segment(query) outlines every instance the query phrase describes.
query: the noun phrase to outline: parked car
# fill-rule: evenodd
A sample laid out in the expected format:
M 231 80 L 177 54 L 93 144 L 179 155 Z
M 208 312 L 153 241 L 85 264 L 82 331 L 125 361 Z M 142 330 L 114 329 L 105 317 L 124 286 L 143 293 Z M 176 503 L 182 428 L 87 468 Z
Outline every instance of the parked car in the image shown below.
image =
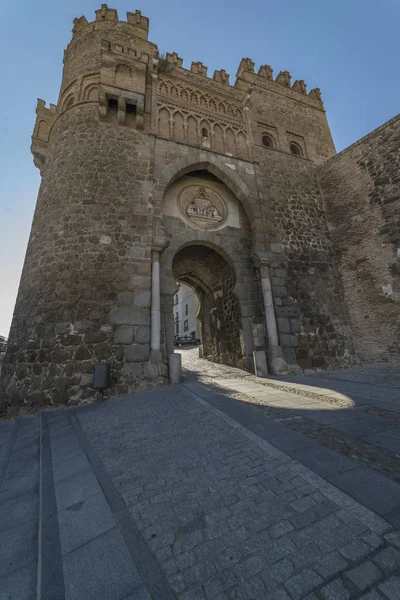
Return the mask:
M 202 342 L 201 341 L 200 339 L 193 339 L 192 337 L 186 336 L 182 336 L 184 337 L 175 337 L 174 344 L 176 346 L 181 347 L 185 345 L 198 345 Z

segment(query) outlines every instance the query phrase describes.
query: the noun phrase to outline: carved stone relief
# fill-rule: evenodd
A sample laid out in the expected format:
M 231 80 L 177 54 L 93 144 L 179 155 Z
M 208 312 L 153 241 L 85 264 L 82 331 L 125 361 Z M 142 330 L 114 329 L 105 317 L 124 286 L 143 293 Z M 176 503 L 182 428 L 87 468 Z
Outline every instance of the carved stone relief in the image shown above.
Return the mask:
M 210 188 L 203 186 L 188 186 L 183 189 L 178 197 L 178 204 L 179 210 L 185 221 L 200 229 L 212 229 L 220 226 L 222 222 L 226 219 L 227 211 L 225 203 L 216 191 Z

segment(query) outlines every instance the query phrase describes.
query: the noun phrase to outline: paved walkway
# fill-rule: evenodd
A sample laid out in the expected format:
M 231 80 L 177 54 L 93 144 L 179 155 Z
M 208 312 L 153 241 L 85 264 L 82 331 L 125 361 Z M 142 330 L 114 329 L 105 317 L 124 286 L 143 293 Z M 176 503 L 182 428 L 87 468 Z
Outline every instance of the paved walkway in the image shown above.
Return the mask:
M 292 381 L 269 380 L 263 383 L 237 370 L 224 369 L 225 378 L 215 378 L 204 387 L 197 382 L 203 375 L 186 370 L 185 384 L 72 410 L 44 413 L 39 417 L 0 423 L 0 443 L 3 449 L 0 459 L 0 600 L 72 600 L 210 599 L 338 600 L 342 599 L 389 600 L 400 599 L 400 534 L 397 529 L 400 510 L 400 486 L 395 476 L 363 462 L 358 454 L 345 455 L 315 436 L 314 430 L 302 431 L 305 420 L 344 436 L 378 449 L 371 441 L 360 440 L 368 434 L 333 427 L 366 417 L 369 424 L 380 418 L 369 411 L 375 405 L 369 392 L 363 392 L 361 403 L 335 387 L 305 386 Z M 390 385 L 383 401 L 396 404 L 397 387 Z M 210 364 L 202 361 L 205 371 Z
M 398 494 L 400 479 L 400 366 L 374 365 L 343 371 L 311 374 L 295 377 L 259 379 L 238 369 L 214 364 L 198 358 L 196 349 L 182 351 L 185 380 L 202 383 L 210 390 L 219 391 L 231 400 L 219 400 L 219 407 L 244 424 L 251 427 L 266 439 L 324 477 L 396 525 L 400 525 L 400 498 Z

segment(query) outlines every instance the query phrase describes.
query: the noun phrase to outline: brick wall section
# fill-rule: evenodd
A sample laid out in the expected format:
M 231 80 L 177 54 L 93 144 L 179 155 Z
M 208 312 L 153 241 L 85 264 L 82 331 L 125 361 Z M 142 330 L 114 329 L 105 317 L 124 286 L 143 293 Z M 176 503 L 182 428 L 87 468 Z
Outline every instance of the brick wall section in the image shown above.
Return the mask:
M 400 156 L 399 152 L 400 130 L 400 120 L 398 116 L 320 167 L 319 176 L 331 238 L 338 261 L 344 287 L 346 303 L 355 340 L 358 359 L 362 361 L 398 360 L 400 349 L 400 240 L 400 207 L 399 184 Z

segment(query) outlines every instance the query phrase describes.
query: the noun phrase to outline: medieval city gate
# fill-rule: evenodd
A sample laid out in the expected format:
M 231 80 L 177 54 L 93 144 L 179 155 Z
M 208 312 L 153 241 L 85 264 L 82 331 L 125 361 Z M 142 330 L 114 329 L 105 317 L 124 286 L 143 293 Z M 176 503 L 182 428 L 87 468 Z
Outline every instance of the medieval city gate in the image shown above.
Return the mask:
M 117 11 L 103 4 L 90 24 L 85 17 L 75 18 L 72 39 L 65 51 L 63 77 L 57 106 L 38 99 L 31 149 L 42 180 L 2 373 L 1 394 L 11 404 L 52 404 L 75 403 L 93 398 L 96 392 L 91 386 L 93 365 L 99 361 L 110 364 L 110 395 L 130 393 L 168 384 L 174 355 L 171 310 L 176 281 L 188 281 L 201 297 L 204 355 L 210 359 L 263 373 L 282 374 L 294 369 L 345 364 L 351 357 L 352 341 L 338 267 L 325 216 L 319 179 L 322 164 L 335 154 L 319 90 L 307 91 L 303 80 L 294 81 L 286 70 L 273 79 L 271 66 L 262 65 L 256 74 L 251 58 L 241 59 L 234 86 L 223 68 L 208 78 L 206 65 L 194 61 L 189 70 L 175 51 L 161 58 L 157 46 L 148 39 L 149 21 L 139 11 L 128 13 L 126 22 L 119 19 Z
M 201 323 L 202 356 L 212 361 L 234 366 L 254 372 L 254 351 L 259 350 L 265 353 L 267 342 L 263 297 L 260 280 L 254 262 L 253 233 L 248 214 L 234 192 L 236 184 L 214 165 L 203 163 L 188 166 L 177 173 L 166 188 L 162 202 L 163 224 L 165 228 L 168 244 L 161 254 L 162 338 L 167 355 L 174 352 L 173 339 L 172 306 L 177 283 L 182 282 L 192 287 L 200 300 L 199 319 Z
M 198 316 L 201 326 L 201 335 L 202 343 L 201 352 L 203 357 L 213 361 L 243 367 L 242 360 L 246 350 L 242 346 L 240 336 L 241 328 L 240 317 L 241 319 L 240 303 L 234 291 L 236 280 L 236 274 L 233 266 L 216 250 L 204 245 L 191 245 L 182 247 L 175 256 L 173 262 L 173 275 L 176 282 L 183 283 L 190 286 L 198 296 L 200 306 Z

